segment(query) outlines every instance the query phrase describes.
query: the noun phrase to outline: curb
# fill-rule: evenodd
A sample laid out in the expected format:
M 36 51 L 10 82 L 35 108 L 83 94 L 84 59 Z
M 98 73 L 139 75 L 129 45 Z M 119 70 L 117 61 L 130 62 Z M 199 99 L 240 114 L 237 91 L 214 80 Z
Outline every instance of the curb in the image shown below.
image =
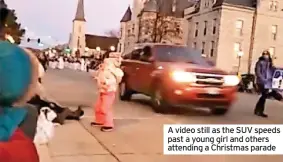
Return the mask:
M 40 162 L 53 162 L 53 161 L 50 154 L 49 150 L 48 145 L 36 145 L 36 149 L 37 149 L 40 160 Z

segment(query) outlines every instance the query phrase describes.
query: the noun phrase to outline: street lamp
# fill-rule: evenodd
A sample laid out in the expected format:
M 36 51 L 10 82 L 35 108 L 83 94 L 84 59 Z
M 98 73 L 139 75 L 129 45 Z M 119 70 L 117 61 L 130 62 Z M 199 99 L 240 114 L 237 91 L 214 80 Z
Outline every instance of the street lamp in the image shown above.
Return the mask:
M 238 70 L 237 71 L 238 75 L 239 75 L 241 63 L 241 59 L 244 54 L 242 50 L 240 50 L 240 52 L 239 50 L 237 54 L 238 60 Z
M 113 46 L 111 46 L 110 49 L 112 52 L 115 51 L 115 47 Z
M 100 47 L 96 47 L 96 51 L 100 52 L 101 50 L 101 48 Z

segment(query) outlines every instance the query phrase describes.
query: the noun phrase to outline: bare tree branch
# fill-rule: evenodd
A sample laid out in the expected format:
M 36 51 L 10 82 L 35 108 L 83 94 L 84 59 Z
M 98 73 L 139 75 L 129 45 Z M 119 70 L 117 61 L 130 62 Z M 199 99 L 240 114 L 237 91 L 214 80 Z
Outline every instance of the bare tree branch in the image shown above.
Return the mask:
M 119 30 L 111 29 L 113 30 L 106 31 L 105 34 L 106 35 L 110 37 L 114 37 L 119 38 L 120 36 L 120 31 Z
M 172 42 L 174 38 L 181 38 L 182 31 L 181 30 L 180 24 L 181 22 L 176 18 L 172 16 L 169 16 L 162 12 L 162 7 L 164 2 L 166 1 L 155 0 L 157 5 L 157 13 L 152 13 L 154 12 L 148 13 L 142 13 L 142 17 L 140 20 L 140 29 L 142 29 L 138 32 L 144 33 L 140 35 L 148 35 L 148 36 L 150 40 L 139 40 L 139 42 L 143 42 L 147 41 L 155 43 L 163 43 L 163 41 L 168 41 Z

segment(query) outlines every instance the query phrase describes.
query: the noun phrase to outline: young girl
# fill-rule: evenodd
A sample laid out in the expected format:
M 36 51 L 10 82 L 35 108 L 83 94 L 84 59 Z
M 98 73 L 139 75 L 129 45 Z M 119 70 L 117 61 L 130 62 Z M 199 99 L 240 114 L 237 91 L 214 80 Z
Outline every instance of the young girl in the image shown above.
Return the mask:
M 109 58 L 105 59 L 103 63 L 97 72 L 95 78 L 97 81 L 98 88 L 99 92 L 99 96 L 97 101 L 95 105 L 95 122 L 90 123 L 93 126 L 102 126 L 100 131 L 112 131 L 114 126 L 113 119 L 113 115 L 112 106 L 114 102 L 118 84 L 119 84 L 124 74 L 120 67 L 121 58 L 118 53 L 114 53 L 111 58 Z

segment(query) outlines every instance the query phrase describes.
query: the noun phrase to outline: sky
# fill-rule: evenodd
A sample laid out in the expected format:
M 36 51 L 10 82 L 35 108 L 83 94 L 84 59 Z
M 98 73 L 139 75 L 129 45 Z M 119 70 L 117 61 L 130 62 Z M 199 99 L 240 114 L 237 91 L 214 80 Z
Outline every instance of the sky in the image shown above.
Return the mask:
M 37 39 L 39 38 L 47 44 L 51 44 L 64 43 L 68 42 L 70 33 L 72 29 L 72 21 L 74 18 L 76 11 L 78 0 L 5 0 L 9 8 L 15 9 L 19 20 L 23 27 L 27 29 L 26 37 L 30 37 L 32 39 Z M 104 35 L 108 31 L 113 29 L 115 30 L 119 30 L 119 25 L 120 21 L 128 6 L 132 4 L 132 0 L 84 0 L 85 5 L 86 27 L 87 34 Z M 30 46 L 34 46 L 35 45 L 29 42 Z M 23 41 L 23 44 L 27 44 L 27 42 Z

